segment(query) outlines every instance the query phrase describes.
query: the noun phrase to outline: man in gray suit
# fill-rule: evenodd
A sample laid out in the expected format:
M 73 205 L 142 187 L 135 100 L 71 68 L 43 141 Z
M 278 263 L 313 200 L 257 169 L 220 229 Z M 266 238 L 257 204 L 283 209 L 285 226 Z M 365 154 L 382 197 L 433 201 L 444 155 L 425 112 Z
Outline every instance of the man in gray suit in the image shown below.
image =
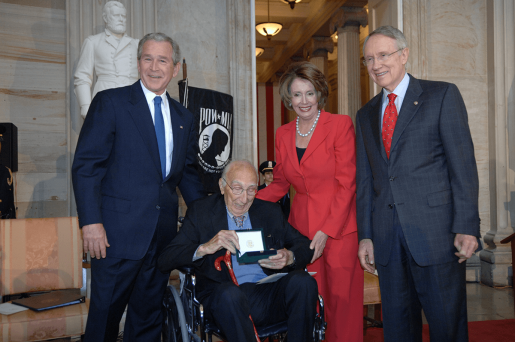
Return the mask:
M 383 90 L 357 112 L 357 216 L 360 245 L 358 253 L 362 267 L 371 273 L 377 265 L 382 298 L 385 341 L 422 341 L 422 308 L 428 321 L 432 341 L 468 341 L 465 279 L 466 261 L 478 247 L 479 230 L 478 197 L 478 175 L 465 105 L 458 89 L 454 84 L 416 79 L 404 70 L 410 53 L 403 33 L 389 25 L 377 29 L 368 36 L 364 44 L 364 61 L 370 76 Z

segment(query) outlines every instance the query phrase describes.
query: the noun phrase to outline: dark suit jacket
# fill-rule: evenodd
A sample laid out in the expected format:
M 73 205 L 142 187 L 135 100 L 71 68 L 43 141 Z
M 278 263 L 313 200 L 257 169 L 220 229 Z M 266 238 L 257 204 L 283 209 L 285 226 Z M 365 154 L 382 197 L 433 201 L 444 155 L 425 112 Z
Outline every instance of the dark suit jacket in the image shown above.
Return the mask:
M 215 286 L 223 282 L 232 282 L 224 263 L 223 271 L 217 271 L 214 266 L 215 259 L 225 254 L 227 249 L 221 250 L 214 254 L 206 256 L 192 263 L 194 254 L 200 244 L 206 243 L 220 231 L 228 229 L 227 212 L 223 196 L 219 194 L 215 194 L 194 202 L 188 209 L 183 225 L 178 234 L 162 253 L 158 262 L 158 266 L 163 273 L 185 266 L 193 266 L 198 271 L 196 275 L 197 283 L 196 287 L 198 298 L 202 300 L 210 294 Z M 309 250 L 310 240 L 301 234 L 288 223 L 281 210 L 275 203 L 255 199 L 249 210 L 249 216 L 253 229 L 263 229 L 266 247 L 276 249 L 286 248 L 294 253 L 296 261 L 295 269 L 304 269 L 313 256 L 313 250 Z M 263 268 L 264 272 L 269 275 L 275 272 L 272 270 Z M 277 272 L 287 272 L 291 269 L 287 267 Z
M 283 213 L 284 215 L 287 219 L 289 218 L 290 210 L 290 198 L 289 193 L 286 193 L 279 201 L 275 202 L 280 205 Z M 258 186 L 258 191 L 266 188 L 266 184 L 264 183 Z
M 368 238 L 373 240 L 375 261 L 386 266 L 390 255 L 394 207 L 398 215 L 407 244 L 414 259 L 421 266 L 437 264 L 456 260 L 454 242 L 455 234 L 460 233 L 479 237 L 478 190 L 478 177 L 473 145 L 470 133 L 465 105 L 456 85 L 443 82 L 419 80 L 410 75 L 410 82 L 397 121 L 393 136 L 390 159 L 387 159 L 380 135 L 381 108 L 382 92 L 369 101 L 357 114 L 357 215 L 359 240 Z
M 169 97 L 174 146 L 170 173 L 163 182 L 162 178 L 157 141 L 152 117 L 139 80 L 130 86 L 102 91 L 96 95 L 92 102 L 87 116 L 80 133 L 72 169 L 73 184 L 77 205 L 80 226 L 96 223 L 103 223 L 110 246 L 107 251 L 109 256 L 135 260 L 142 258 L 147 251 L 154 233 L 157 229 L 158 250 L 164 248 L 176 234 L 178 202 L 176 187 L 178 186 L 187 204 L 205 194 L 195 167 L 195 162 L 198 149 L 196 131 L 192 114 L 177 102 Z

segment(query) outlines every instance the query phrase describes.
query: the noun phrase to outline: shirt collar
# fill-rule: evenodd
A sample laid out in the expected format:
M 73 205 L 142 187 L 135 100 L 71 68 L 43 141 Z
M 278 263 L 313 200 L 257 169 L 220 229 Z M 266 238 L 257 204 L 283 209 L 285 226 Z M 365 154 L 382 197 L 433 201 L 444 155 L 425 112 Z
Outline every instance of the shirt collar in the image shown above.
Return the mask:
M 157 95 L 153 92 L 147 89 L 142 82 L 140 78 L 140 83 L 142 87 L 144 94 L 147 100 L 147 102 L 153 102 L 153 101 L 156 96 L 160 96 L 162 99 L 163 103 L 167 104 L 167 97 L 166 95 L 167 91 L 163 92 L 163 94 L 159 95 Z
M 227 212 L 230 218 L 233 219 L 234 215 L 229 211 L 227 207 L 226 208 Z M 248 211 L 242 215 L 244 218 L 245 221 L 248 217 L 249 216 Z
M 408 73 L 405 73 L 405 74 L 402 80 L 399 84 L 394 90 L 393 93 L 400 99 L 402 104 L 402 100 L 405 96 L 409 83 L 410 79 Z M 383 89 L 383 100 L 387 99 L 387 96 L 391 93 L 384 88 Z

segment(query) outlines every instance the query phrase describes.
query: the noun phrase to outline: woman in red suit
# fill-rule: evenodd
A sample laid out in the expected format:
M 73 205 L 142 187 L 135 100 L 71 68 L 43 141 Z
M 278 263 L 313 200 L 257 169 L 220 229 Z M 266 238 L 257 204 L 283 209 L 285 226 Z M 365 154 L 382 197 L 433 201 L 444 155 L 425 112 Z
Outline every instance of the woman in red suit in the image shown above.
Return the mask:
M 296 112 L 298 119 L 277 129 L 275 147 L 277 163 L 273 171 L 274 179 L 272 183 L 257 194 L 257 198 L 274 202 L 285 196 L 291 184 L 296 191 L 291 208 L 289 219 L 290 224 L 312 240 L 311 248 L 315 250 L 312 262 L 307 269 L 315 272 L 320 294 L 323 296 L 326 308 L 325 314 L 327 323 L 326 341 L 331 342 L 363 341 L 363 273 L 357 255 L 358 247 L 356 217 L 355 178 L 356 167 L 355 154 L 355 134 L 351 118 L 346 115 L 334 115 L 320 109 L 324 107 L 328 94 L 328 86 L 325 77 L 312 63 L 300 62 L 291 65 L 280 80 L 280 94 L 283 102 L 287 108 Z

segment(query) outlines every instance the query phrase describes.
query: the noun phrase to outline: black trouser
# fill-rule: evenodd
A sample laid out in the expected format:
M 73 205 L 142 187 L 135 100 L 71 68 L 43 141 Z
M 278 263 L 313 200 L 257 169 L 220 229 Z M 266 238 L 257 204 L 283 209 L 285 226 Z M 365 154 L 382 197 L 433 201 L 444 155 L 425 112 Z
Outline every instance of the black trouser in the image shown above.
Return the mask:
M 224 283 L 219 285 L 204 303 L 209 320 L 213 320 L 226 337 L 229 342 L 255 342 L 254 332 L 249 317 L 249 313 L 257 326 L 264 326 L 283 321 L 287 321 L 288 327 L 288 340 L 297 342 L 312 341 L 312 337 L 317 305 L 317 299 L 318 291 L 316 281 L 306 271 L 293 271 L 276 282 L 267 284 L 257 285 L 253 283 L 246 283 L 238 287 L 232 283 Z

